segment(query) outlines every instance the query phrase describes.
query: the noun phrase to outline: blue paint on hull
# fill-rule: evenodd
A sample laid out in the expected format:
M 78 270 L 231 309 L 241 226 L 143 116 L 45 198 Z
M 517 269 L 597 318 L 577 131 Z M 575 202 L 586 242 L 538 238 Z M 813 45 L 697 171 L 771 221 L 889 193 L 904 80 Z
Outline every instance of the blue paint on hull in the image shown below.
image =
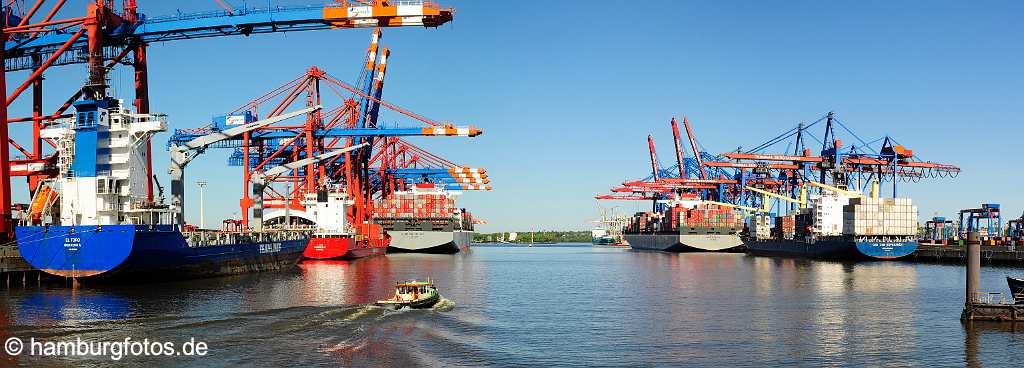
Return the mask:
M 856 243 L 857 250 L 862 254 L 868 257 L 878 259 L 895 259 L 907 256 L 913 253 L 918 248 L 918 241 L 892 242 L 870 242 L 862 241 Z
M 34 267 L 54 275 L 69 277 L 108 278 L 182 279 L 273 270 L 293 266 L 301 257 L 309 239 L 300 239 L 192 247 L 188 245 L 182 233 L 170 225 L 108 225 L 103 227 L 91 226 L 37 226 L 17 227 L 16 232 L 19 250 L 23 258 Z
M 916 241 L 856 241 L 850 238 L 842 238 L 836 237 L 819 240 L 812 244 L 796 240 L 754 240 L 748 239 L 745 243 L 749 252 L 756 255 L 779 255 L 838 260 L 876 259 L 896 259 L 910 255 L 915 251 L 918 245 Z

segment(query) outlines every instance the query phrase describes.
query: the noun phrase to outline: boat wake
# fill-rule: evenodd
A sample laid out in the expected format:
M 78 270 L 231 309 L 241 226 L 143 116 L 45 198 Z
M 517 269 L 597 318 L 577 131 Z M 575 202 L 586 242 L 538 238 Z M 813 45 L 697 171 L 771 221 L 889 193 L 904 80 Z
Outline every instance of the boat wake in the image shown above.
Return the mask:
M 456 303 L 442 297 L 432 308 L 421 310 L 405 308 L 399 310 L 368 304 L 325 306 L 300 306 L 240 312 L 207 313 L 203 315 L 186 315 L 97 320 L 74 320 L 41 326 L 46 320 L 28 320 L 6 326 L 7 330 L 28 337 L 57 339 L 70 337 L 84 340 L 107 341 L 123 340 L 127 336 L 145 338 L 155 341 L 180 341 L 183 336 L 192 336 L 208 345 L 218 355 L 202 359 L 215 361 L 215 365 L 244 365 L 255 362 L 272 366 L 308 365 L 377 366 L 398 366 L 405 367 L 430 366 L 437 359 L 430 347 L 439 342 L 447 343 L 460 340 L 459 332 L 465 329 L 454 315 L 439 312 L 452 311 Z M 166 357 L 149 357 L 137 356 L 132 361 L 144 365 L 160 366 L 166 363 Z M 103 360 L 83 363 L 73 360 L 56 359 L 57 363 L 75 364 L 80 367 L 104 367 Z M 283 350 L 298 352 L 303 354 L 278 354 Z M 185 359 L 185 363 L 202 363 Z
M 366 305 L 359 307 L 351 308 L 347 309 L 353 312 L 341 320 L 346 321 L 352 321 L 360 318 L 366 315 L 372 311 L 379 309 L 380 308 L 376 306 L 371 304 L 370 305 Z
M 452 301 L 446 298 L 442 297 L 431 309 L 435 311 L 443 312 L 447 312 L 452 310 L 455 308 L 456 304 Z

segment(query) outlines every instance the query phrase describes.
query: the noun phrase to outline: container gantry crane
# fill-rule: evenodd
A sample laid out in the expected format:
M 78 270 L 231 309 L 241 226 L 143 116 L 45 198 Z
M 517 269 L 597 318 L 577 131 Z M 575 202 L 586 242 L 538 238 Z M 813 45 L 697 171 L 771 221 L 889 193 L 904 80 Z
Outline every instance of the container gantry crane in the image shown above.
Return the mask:
M 254 205 L 253 198 L 266 198 L 261 207 L 302 210 L 300 199 L 322 187 L 342 185 L 355 203 L 350 220 L 356 224 L 366 222 L 371 214 L 374 195 L 395 186 L 379 175 L 393 173 L 388 166 L 397 168 L 397 161 L 384 154 L 390 151 L 405 153 L 412 150 L 422 155 L 425 151 L 397 138 L 403 136 L 477 136 L 481 130 L 471 127 L 456 127 L 447 122 L 437 122 L 382 100 L 382 94 L 389 50 L 380 48 L 381 31 L 377 29 L 373 32 L 362 79 L 370 88 L 351 86 L 329 75 L 320 68 L 312 67 L 304 74 L 250 101 L 200 129 L 178 129 L 172 137 L 170 143 L 186 141 L 193 137 L 229 127 L 233 122 L 246 123 L 263 114 L 275 115 L 294 105 L 304 104 L 308 106 L 338 100 L 338 105 L 324 113 L 314 112 L 307 115 L 302 125 L 273 125 L 260 128 L 235 139 L 224 141 L 220 148 L 235 148 L 228 165 L 243 167 L 242 226 L 250 226 L 249 213 Z M 270 166 L 304 159 L 343 147 L 361 147 L 349 153 L 323 162 L 309 161 L 305 167 L 296 168 L 289 174 L 276 175 L 269 183 L 261 183 L 259 192 L 247 190 L 252 184 L 253 173 Z M 427 127 L 384 127 L 377 124 L 381 105 Z M 444 160 L 446 169 L 464 169 Z M 273 186 L 275 182 L 286 186 L 287 193 L 281 191 L 281 185 Z M 395 142 L 401 142 L 401 152 L 396 149 Z M 463 181 L 468 184 L 480 184 L 472 181 Z M 425 156 L 428 160 L 437 156 Z
M 341 1 L 326 6 L 256 9 L 234 9 L 229 7 L 224 11 L 149 18 L 139 12 L 136 0 L 123 0 L 121 9 L 115 9 L 114 1 L 98 0 L 88 2 L 83 16 L 55 19 L 65 6 L 66 0 L 55 0 L 44 17 L 38 21 L 32 20 L 48 1 L 36 0 L 29 8 L 24 1 L 5 1 L 0 11 L 4 17 L 0 37 L 4 44 L 0 57 L 5 67 L 4 77 L 0 81 L 0 96 L 5 102 L 0 113 L 0 237 L 13 238 L 13 223 L 11 193 L 11 175 L 27 176 L 30 191 L 34 191 L 40 182 L 55 175 L 56 155 L 44 155 L 44 143 L 53 144 L 40 138 L 40 131 L 53 119 L 71 117 L 67 112 L 77 99 L 98 100 L 107 98 L 106 75 L 111 68 L 122 63 L 131 65 L 135 73 L 135 106 L 138 113 L 149 113 L 149 94 L 147 48 L 150 43 L 202 38 L 282 32 L 346 28 L 419 26 L 436 27 L 452 20 L 454 11 L 429 2 L 376 0 L 370 1 Z M 83 88 L 74 91 L 66 102 L 48 114 L 42 104 L 44 72 L 55 65 L 88 64 L 88 78 Z M 33 127 L 31 150 L 10 139 L 8 123 L 31 122 Z M 32 90 L 32 115 L 27 117 L 8 117 L 8 109 L 30 86 Z M 8 94 L 6 72 L 32 70 L 28 77 Z M 9 147 L 14 147 L 26 157 L 11 161 Z M 151 180 L 147 184 L 148 202 L 153 203 L 153 186 Z M 146 152 L 147 172 L 152 178 L 151 154 Z
M 722 157 L 709 154 L 701 150 L 688 119 L 684 115 L 683 123 L 687 138 L 693 157 L 686 157 L 677 120 L 673 117 L 670 123 L 672 127 L 676 164 L 668 168 L 662 168 L 658 161 L 653 136 L 648 135 L 647 140 L 651 166 L 651 174 L 645 178 L 623 182 L 621 187 L 611 188 L 612 195 L 597 195 L 596 199 L 617 200 L 652 200 L 657 211 L 658 201 L 673 196 L 687 195 L 718 202 L 739 205 L 746 204 L 741 187 L 746 184 L 741 180 L 742 176 L 735 174 L 743 167 L 729 163 L 724 163 Z M 759 185 L 773 187 L 781 185 L 780 180 L 756 179 Z M 623 195 L 628 192 L 634 195 Z
M 231 121 L 246 123 L 260 116 L 274 116 L 298 105 L 314 103 L 330 103 L 328 97 L 340 97 L 339 106 L 321 114 L 310 113 L 302 124 L 278 124 L 266 126 L 218 143 L 214 148 L 230 148 L 235 150 L 229 159 L 229 165 L 242 167 L 244 193 L 240 201 L 243 226 L 250 226 L 249 213 L 254 204 L 249 188 L 252 183 L 252 174 L 268 167 L 315 156 L 328 151 L 367 143 L 365 147 L 324 162 L 313 162 L 288 174 L 278 175 L 265 186 L 268 192 L 264 196 L 265 208 L 302 208 L 299 199 L 325 185 L 344 183 L 357 203 L 355 209 L 369 204 L 370 197 L 357 193 L 368 193 L 368 178 L 358 174 L 364 166 L 370 172 L 371 160 L 362 162 L 357 152 L 369 147 L 370 142 L 358 142 L 359 138 L 367 137 L 434 136 L 452 136 L 473 137 L 483 132 L 475 127 L 457 127 L 427 119 L 382 100 L 372 99 L 383 105 L 389 106 L 421 123 L 423 119 L 433 124 L 427 127 L 374 127 L 360 128 L 355 126 L 360 104 L 354 98 L 341 95 L 344 90 L 359 95 L 359 90 L 330 76 L 319 68 L 312 67 L 302 76 L 285 84 L 200 128 L 175 130 L 168 144 L 175 144 L 230 127 Z M 290 193 L 283 193 L 275 183 L 289 183 Z M 264 104 L 272 106 L 268 111 L 262 111 Z M 321 93 L 326 90 L 334 92 L 330 95 Z M 381 146 L 385 140 L 378 140 Z
M 375 167 L 370 171 L 380 184 L 375 191 L 382 198 L 395 191 L 408 189 L 408 184 L 428 182 L 442 184 L 446 190 L 491 190 L 490 181 L 486 169 L 459 165 L 398 137 L 385 138 L 370 163 L 370 167 Z
M 897 196 L 897 183 L 903 181 L 915 182 L 925 178 L 956 177 L 961 170 L 954 165 L 920 160 L 912 151 L 899 144 L 892 138 L 887 136 L 871 142 L 864 141 L 838 120 L 834 113 L 830 112 L 810 125 L 801 124 L 747 151 L 723 153 L 721 156 L 734 161 L 726 162 L 708 162 L 709 166 L 721 167 L 727 166 L 752 169 L 739 171 L 741 181 L 749 184 L 752 180 L 765 179 L 781 180 L 784 185 L 773 192 L 793 198 L 805 195 L 810 185 L 832 191 L 843 191 L 853 194 L 870 191 L 873 196 L 878 196 L 882 184 L 887 182 L 892 185 L 892 196 Z M 820 155 L 814 156 L 806 145 L 805 135 L 813 137 L 808 129 L 822 123 L 825 127 Z M 793 149 L 792 153 L 776 154 L 762 152 L 768 148 L 788 141 Z M 836 134 L 840 128 L 859 142 L 860 146 L 845 147 Z M 783 210 L 781 202 L 777 202 L 779 211 Z M 744 188 L 757 187 L 745 183 Z M 872 144 L 881 141 L 877 149 Z M 797 204 L 791 201 L 790 209 Z

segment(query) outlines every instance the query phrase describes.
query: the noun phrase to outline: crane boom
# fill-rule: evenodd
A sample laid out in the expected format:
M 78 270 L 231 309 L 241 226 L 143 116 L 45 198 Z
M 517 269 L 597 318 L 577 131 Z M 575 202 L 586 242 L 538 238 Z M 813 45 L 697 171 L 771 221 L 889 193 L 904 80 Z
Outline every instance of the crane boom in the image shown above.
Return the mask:
M 177 147 L 178 150 L 190 150 L 205 147 L 221 141 L 231 139 L 245 133 L 297 116 L 320 110 L 322 106 L 318 106 L 306 108 L 287 113 L 239 126 L 197 137 L 186 142 Z
M 740 209 L 755 212 L 769 212 L 762 208 L 758 208 L 740 205 L 732 204 L 722 202 L 707 200 L 705 202 L 722 206 Z
M 654 181 L 658 181 L 659 179 L 658 168 L 659 170 L 658 163 L 654 144 L 652 135 L 648 135 L 648 139 L 647 137 L 649 147 L 650 157 L 652 169 L 652 173 Z
M 335 150 L 312 157 L 299 160 L 280 165 L 264 171 L 260 176 L 267 177 L 271 177 L 280 175 L 288 171 L 303 167 L 311 163 L 316 163 L 362 147 L 370 145 L 367 143 L 362 143 L 357 145 Z
M 677 163 L 680 178 L 686 178 L 686 172 L 682 153 L 681 144 L 680 134 L 677 122 L 674 116 L 671 120 L 671 125 L 673 133 Z
M 369 145 L 370 144 L 365 142 L 360 144 L 351 146 L 303 159 L 276 166 L 262 172 L 256 172 L 252 177 L 253 184 L 252 188 L 254 200 L 253 221 L 257 230 L 262 229 L 263 223 L 263 192 L 266 187 L 267 178 L 272 178 L 301 167 L 337 156 Z
M 806 206 L 806 200 L 802 199 L 796 199 L 785 196 L 779 194 L 748 186 L 743 187 L 750 191 L 756 192 L 766 196 L 798 204 L 802 206 Z
M 740 159 L 764 161 L 780 161 L 803 162 L 823 162 L 823 158 L 818 156 L 801 156 L 787 155 L 765 154 L 760 154 L 738 153 L 733 152 L 729 153 L 723 153 L 722 156 L 731 159 Z
M 830 191 L 840 194 L 853 197 L 864 197 L 864 194 L 859 192 L 845 190 L 840 188 L 818 182 L 812 181 L 805 181 L 804 183 Z
M 655 200 L 658 198 L 651 196 L 638 196 L 616 195 L 597 195 L 593 198 L 601 200 L 641 200 L 646 201 L 651 200 Z
M 700 170 L 701 178 L 703 179 L 707 179 L 707 174 L 701 157 L 699 148 L 698 147 L 690 125 L 688 122 L 688 118 L 684 116 L 683 122 L 686 130 L 695 159 Z
M 345 7 L 340 5 L 292 7 L 275 7 L 267 9 L 237 9 L 232 13 L 222 11 L 147 18 L 140 14 L 138 22 L 134 24 L 124 23 L 103 36 L 107 45 L 128 45 L 134 43 L 147 43 L 238 35 L 248 36 L 254 34 L 349 28 L 396 27 L 420 26 L 425 27 L 437 27 L 452 20 L 454 11 L 430 2 L 404 1 L 395 5 Z M 51 53 L 73 38 L 73 34 L 51 32 L 38 37 L 14 39 L 6 43 L 6 59 L 13 59 Z M 73 52 L 59 59 L 54 65 L 64 65 L 82 63 L 86 61 L 81 55 L 86 52 L 87 40 L 77 39 L 71 45 Z M 7 71 L 30 69 L 35 67 L 30 63 L 12 62 L 7 64 Z
M 200 151 L 210 145 L 262 127 L 300 115 L 318 110 L 322 107 L 318 106 L 306 108 L 265 119 L 195 138 L 180 145 L 172 145 L 170 152 L 170 163 L 167 168 L 170 177 L 171 197 L 171 205 L 174 210 L 174 224 L 184 225 L 184 194 L 184 174 L 185 168 L 199 153 L 189 155 L 189 151 L 196 150 Z
M 800 168 L 799 166 L 794 164 L 758 163 L 725 162 L 715 161 L 707 161 L 703 164 L 710 167 L 736 168 L 745 169 L 751 169 L 762 168 L 773 169 L 796 170 Z

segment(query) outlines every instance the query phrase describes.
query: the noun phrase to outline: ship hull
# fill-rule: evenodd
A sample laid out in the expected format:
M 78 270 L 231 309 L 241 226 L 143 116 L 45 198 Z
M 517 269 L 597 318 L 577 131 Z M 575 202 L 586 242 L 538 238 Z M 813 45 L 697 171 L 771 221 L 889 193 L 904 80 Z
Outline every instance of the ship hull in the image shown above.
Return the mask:
M 471 231 L 392 231 L 390 230 L 386 232 L 392 238 L 387 251 L 396 253 L 407 252 L 424 253 L 453 254 L 462 251 L 468 250 L 473 234 Z
M 673 252 L 722 252 L 737 251 L 742 247 L 743 242 L 738 235 L 716 234 L 678 234 L 670 233 L 658 234 L 627 233 L 623 236 L 633 249 Z
M 387 249 L 387 244 L 380 240 L 368 242 L 361 245 L 350 237 L 342 237 L 326 238 L 312 237 L 304 251 L 303 256 L 308 259 L 355 259 L 385 254 Z
M 867 259 L 888 260 L 901 258 L 911 254 L 917 249 L 917 241 L 856 241 L 852 239 L 827 239 L 819 240 L 812 244 L 795 240 L 770 240 L 754 240 L 745 242 L 749 253 L 757 255 L 803 257 L 836 260 L 862 260 Z
M 201 278 L 225 275 L 278 270 L 293 267 L 300 259 L 309 238 L 298 237 L 285 240 L 251 241 L 243 243 L 190 247 L 181 232 L 169 225 L 108 225 L 104 226 L 33 226 L 16 228 L 19 251 L 28 263 L 44 272 L 58 276 L 101 280 L 106 279 L 133 280 Z

